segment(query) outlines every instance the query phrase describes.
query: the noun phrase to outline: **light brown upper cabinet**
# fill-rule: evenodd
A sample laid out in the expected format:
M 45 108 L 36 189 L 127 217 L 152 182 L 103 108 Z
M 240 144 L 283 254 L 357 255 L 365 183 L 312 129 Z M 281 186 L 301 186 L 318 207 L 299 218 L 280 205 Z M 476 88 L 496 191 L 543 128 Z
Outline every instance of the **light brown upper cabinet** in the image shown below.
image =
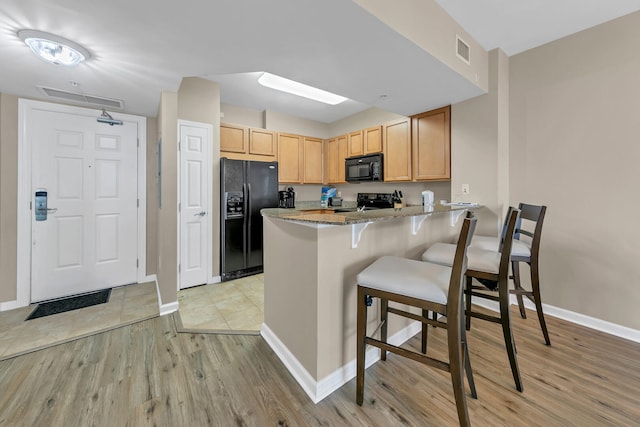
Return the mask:
M 360 131 L 352 132 L 348 134 L 348 157 L 359 156 L 364 154 L 364 147 L 363 132 L 361 129 Z
M 445 107 L 412 116 L 412 136 L 413 180 L 447 180 L 451 178 L 450 153 L 450 106 Z
M 284 183 L 301 183 L 303 178 L 302 171 L 302 148 L 301 137 L 298 135 L 278 133 L 278 166 L 279 182 Z
M 249 128 L 246 127 L 220 123 L 220 151 L 240 153 L 245 153 L 247 152 L 249 137 Z
M 384 181 L 410 181 L 412 176 L 411 173 L 411 159 L 412 155 L 411 142 L 411 127 L 409 117 L 386 123 L 382 127 L 383 144 L 384 150 L 383 154 L 384 176 Z
M 347 156 L 348 135 L 345 134 L 331 139 L 326 142 L 325 170 L 326 182 L 330 184 L 334 184 L 345 183 L 345 160 Z
M 274 131 L 262 129 L 258 129 L 250 128 L 249 149 L 249 154 L 269 156 L 276 156 L 277 152 L 276 145 L 276 135 Z
M 304 183 L 311 183 L 322 184 L 324 177 L 323 171 L 324 167 L 323 161 L 324 141 L 321 139 L 303 136 L 303 159 L 304 157 L 303 169 Z
M 363 139 L 364 137 L 364 154 L 379 153 L 383 151 L 382 134 L 382 126 L 376 126 L 365 129 L 364 131 Z
M 241 160 L 276 161 L 277 149 L 276 132 L 258 128 L 252 128 L 236 125 L 220 123 L 220 151 L 223 157 L 231 158 Z

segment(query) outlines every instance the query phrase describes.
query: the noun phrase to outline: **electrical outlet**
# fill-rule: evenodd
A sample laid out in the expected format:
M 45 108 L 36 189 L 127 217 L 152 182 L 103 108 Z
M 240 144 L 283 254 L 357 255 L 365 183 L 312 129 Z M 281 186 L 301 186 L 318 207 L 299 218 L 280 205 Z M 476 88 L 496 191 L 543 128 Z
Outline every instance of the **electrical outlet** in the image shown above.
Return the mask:
M 463 195 L 467 195 L 470 194 L 470 189 L 469 184 L 462 184 L 461 190 Z

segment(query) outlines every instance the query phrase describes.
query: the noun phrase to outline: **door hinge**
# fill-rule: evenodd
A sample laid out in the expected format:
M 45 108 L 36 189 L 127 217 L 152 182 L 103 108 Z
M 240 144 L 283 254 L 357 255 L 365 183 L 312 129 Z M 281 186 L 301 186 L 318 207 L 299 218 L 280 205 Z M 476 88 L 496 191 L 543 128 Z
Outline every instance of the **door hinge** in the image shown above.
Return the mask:
M 29 210 L 32 210 L 32 203 L 30 200 L 29 205 Z
M 137 207 L 141 206 L 140 205 L 140 200 L 138 197 L 137 202 Z
M 181 270 L 181 264 L 179 264 L 178 267 L 178 271 L 180 274 Z
M 181 143 L 182 142 L 178 141 L 178 151 L 181 151 Z
M 178 212 L 181 212 L 181 203 L 179 203 L 178 206 Z
M 140 147 L 140 140 L 141 139 L 137 138 L 137 147 Z
M 139 259 L 136 259 L 136 268 L 140 267 L 139 266 Z

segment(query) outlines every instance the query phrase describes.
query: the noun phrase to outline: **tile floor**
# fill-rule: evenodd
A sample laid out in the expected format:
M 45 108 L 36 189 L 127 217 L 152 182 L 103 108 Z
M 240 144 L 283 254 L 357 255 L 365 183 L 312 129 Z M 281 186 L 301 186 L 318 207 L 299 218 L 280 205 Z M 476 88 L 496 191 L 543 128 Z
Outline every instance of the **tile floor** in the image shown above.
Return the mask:
M 154 282 L 150 282 L 113 288 L 108 303 L 25 321 L 26 317 L 34 310 L 35 305 L 7 311 L 0 313 L 0 360 L 2 360 L 43 348 L 69 341 L 154 317 L 159 315 L 156 286 Z
M 178 319 L 182 323 L 177 325 L 179 331 L 188 332 L 234 333 L 259 334 L 264 318 L 264 292 L 263 273 L 226 282 L 200 286 L 178 291 L 179 311 Z
M 34 310 L 35 305 L 7 311 L 0 313 L 0 361 L 9 358 L 151 318 L 159 315 L 156 286 L 154 282 L 150 282 L 113 288 L 109 302 L 72 311 L 26 321 L 26 317 Z M 178 330 L 182 332 L 246 334 L 259 334 L 263 320 L 264 293 L 263 288 L 263 274 L 222 283 L 201 286 L 179 291 L 178 296 L 180 309 L 176 317 Z

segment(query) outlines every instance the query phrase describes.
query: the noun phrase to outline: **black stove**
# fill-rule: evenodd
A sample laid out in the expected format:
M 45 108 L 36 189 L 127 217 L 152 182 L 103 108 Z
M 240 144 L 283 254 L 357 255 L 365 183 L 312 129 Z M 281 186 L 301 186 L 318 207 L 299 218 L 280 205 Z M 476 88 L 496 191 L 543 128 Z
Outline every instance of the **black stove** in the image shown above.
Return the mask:
M 393 197 L 392 193 L 357 193 L 357 208 L 347 208 L 335 209 L 334 212 L 353 212 L 357 210 L 367 210 L 391 208 L 394 208 Z

